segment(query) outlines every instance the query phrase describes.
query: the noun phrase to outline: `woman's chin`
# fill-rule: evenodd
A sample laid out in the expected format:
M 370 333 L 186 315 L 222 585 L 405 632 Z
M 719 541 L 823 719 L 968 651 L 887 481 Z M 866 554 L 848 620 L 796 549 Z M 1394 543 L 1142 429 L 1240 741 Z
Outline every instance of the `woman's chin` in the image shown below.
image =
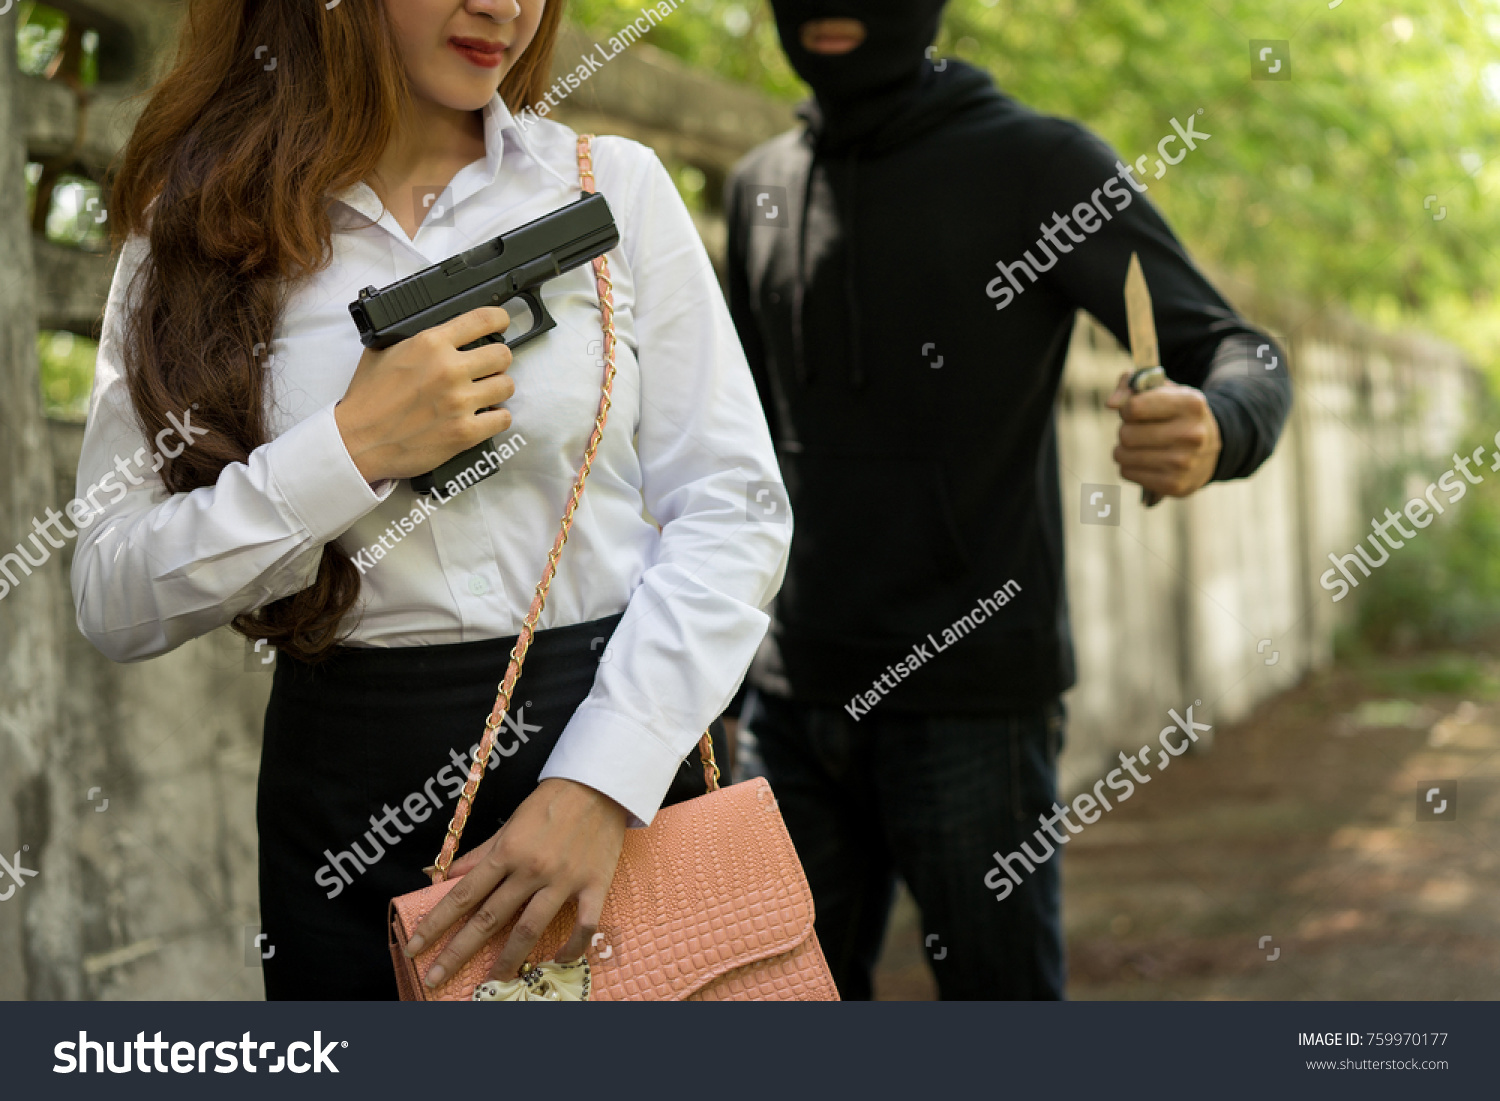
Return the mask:
M 499 86 L 502 73 L 498 71 L 494 74 L 484 76 L 479 79 L 451 79 L 432 83 L 425 87 L 418 87 L 414 90 L 418 96 L 442 107 L 457 111 L 472 111 L 481 109 L 490 103 Z

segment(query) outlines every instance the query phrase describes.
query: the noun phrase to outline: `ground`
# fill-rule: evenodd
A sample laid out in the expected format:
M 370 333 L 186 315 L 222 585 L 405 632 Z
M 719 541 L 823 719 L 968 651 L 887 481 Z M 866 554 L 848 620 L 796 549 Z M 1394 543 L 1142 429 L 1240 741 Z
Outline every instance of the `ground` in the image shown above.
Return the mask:
M 1070 999 L 1495 999 L 1500 995 L 1500 662 L 1485 655 L 1425 653 L 1342 662 L 1219 731 L 1212 750 L 1188 755 L 1068 843 L 1063 869 Z M 887 937 L 876 992 L 882 999 L 927 999 L 935 996 L 911 902 L 903 895 Z

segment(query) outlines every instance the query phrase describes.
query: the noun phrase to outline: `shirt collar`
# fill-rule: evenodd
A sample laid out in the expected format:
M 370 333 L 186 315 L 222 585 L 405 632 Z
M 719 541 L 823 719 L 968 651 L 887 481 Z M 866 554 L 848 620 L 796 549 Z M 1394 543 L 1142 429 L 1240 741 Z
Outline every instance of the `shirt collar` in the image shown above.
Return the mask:
M 456 175 L 452 184 L 454 188 L 453 201 L 456 205 L 479 189 L 492 184 L 497 179 L 503 161 L 507 135 L 518 153 L 537 159 L 525 140 L 522 130 L 497 91 L 482 109 L 482 113 L 486 151 L 482 170 L 467 166 Z M 383 208 L 373 189 L 362 181 L 342 190 L 328 193 L 330 200 L 340 203 L 372 221 L 378 220 Z
M 521 139 L 520 129 L 501 96 L 497 91 L 483 109 L 483 118 L 486 148 L 485 166 L 483 184 L 488 185 L 497 178 L 503 157 L 506 132 L 509 131 L 519 150 L 530 153 Z

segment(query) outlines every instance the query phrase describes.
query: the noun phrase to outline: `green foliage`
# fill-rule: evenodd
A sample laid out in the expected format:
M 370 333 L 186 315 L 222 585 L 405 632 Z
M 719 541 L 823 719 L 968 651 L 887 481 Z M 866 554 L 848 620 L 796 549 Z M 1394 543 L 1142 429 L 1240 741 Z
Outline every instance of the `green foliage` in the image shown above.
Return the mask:
M 672 14 L 650 31 L 644 41 L 730 80 L 754 85 L 779 98 L 800 98 L 806 91 L 783 57 L 769 6 L 760 0 L 681 0 Z M 640 15 L 646 0 L 571 0 L 567 8 L 567 16 L 603 40 Z
M 1500 698 L 1500 678 L 1495 675 L 1496 666 L 1490 654 L 1438 649 L 1399 655 L 1372 653 L 1366 647 L 1341 654 L 1341 665 L 1358 676 L 1363 692 L 1378 698 L 1364 700 L 1351 715 L 1357 728 L 1386 727 L 1422 728 L 1430 724 L 1430 717 L 1424 717 L 1424 709 L 1408 698 L 1435 695 L 1457 696 L 1480 702 Z
M 61 12 L 45 5 L 38 5 L 32 0 L 23 0 L 18 9 L 18 59 L 20 71 L 32 75 L 41 75 L 61 45 L 68 18 Z
M 43 75 L 61 46 L 68 21 L 67 15 L 52 7 L 29 0 L 23 0 L 18 9 L 17 47 L 20 72 L 32 75 Z M 83 37 L 79 76 L 83 86 L 91 86 L 97 82 L 97 33 L 87 32 Z
M 108 251 L 107 215 L 101 185 L 85 177 L 65 174 L 59 176 L 54 186 L 46 222 L 46 238 L 56 243 L 98 252 Z M 29 200 L 34 202 L 34 196 L 28 195 Z
M 1416 539 L 1404 539 L 1392 529 L 1391 535 L 1405 544 L 1388 552 L 1391 557 L 1350 595 L 1357 603 L 1356 639 L 1346 639 L 1346 650 L 1363 644 L 1378 650 L 1471 644 L 1493 632 L 1500 619 L 1500 473 L 1488 471 L 1488 461 L 1470 465 L 1482 483 L 1468 486 L 1466 494 L 1423 529 L 1416 530 Z M 1376 485 L 1365 506 L 1371 517 L 1383 518 L 1386 507 L 1399 514 L 1407 502 L 1443 474 L 1443 470 L 1412 468 L 1391 473 Z M 1471 454 L 1482 442 L 1488 454 L 1495 446 L 1487 435 L 1455 449 L 1458 454 Z M 1439 490 L 1439 501 L 1449 496 Z
M 1151 195 L 1198 256 L 1269 290 L 1295 295 L 1316 310 L 1340 302 L 1382 325 L 1424 328 L 1454 341 L 1486 365 L 1500 368 L 1500 315 L 1492 299 L 1500 268 L 1500 0 L 1406 0 L 1401 6 L 1352 0 L 1332 10 L 1318 0 L 951 0 L 937 53 L 962 58 L 990 70 L 1002 89 L 1040 110 L 1081 120 L 1131 160 L 1154 150 L 1176 119 L 1203 107 L 1197 128 L 1214 136 L 1151 186 Z M 646 40 L 703 68 L 785 97 L 805 92 L 784 61 L 767 5 L 749 0 L 688 0 Z M 608 34 L 639 13 L 638 0 L 578 0 L 569 9 L 586 26 Z M 1251 38 L 1289 41 L 1291 80 L 1251 80 Z
M 679 167 L 674 175 L 677 187 L 689 209 L 693 211 L 704 210 L 705 198 L 706 176 L 701 170 L 692 165 L 686 164 Z
M 86 418 L 98 348 L 97 343 L 65 331 L 41 331 L 38 335 L 38 347 L 43 404 L 46 415 L 58 419 L 81 422 Z

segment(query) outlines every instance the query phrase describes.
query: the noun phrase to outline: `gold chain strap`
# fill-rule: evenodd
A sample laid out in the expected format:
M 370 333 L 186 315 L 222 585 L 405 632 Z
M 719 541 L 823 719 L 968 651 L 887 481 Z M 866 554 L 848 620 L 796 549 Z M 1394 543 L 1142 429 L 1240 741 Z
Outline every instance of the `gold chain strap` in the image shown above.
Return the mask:
M 612 385 L 616 374 L 614 312 L 607 256 L 602 254 L 592 260 L 601 310 L 605 364 L 600 401 L 592 433 L 563 515 L 560 528 L 521 629 L 479 745 L 431 876 L 433 884 L 444 881 L 461 839 L 498 732 L 508 712 L 511 699 L 555 573 L 562 547 L 566 544 L 576 509 L 598 448 L 612 402 Z M 581 188 L 586 194 L 595 191 L 590 146 L 591 134 L 578 135 L 577 148 Z M 717 790 L 720 771 L 716 763 L 710 736 L 706 731 L 698 743 L 708 791 Z

